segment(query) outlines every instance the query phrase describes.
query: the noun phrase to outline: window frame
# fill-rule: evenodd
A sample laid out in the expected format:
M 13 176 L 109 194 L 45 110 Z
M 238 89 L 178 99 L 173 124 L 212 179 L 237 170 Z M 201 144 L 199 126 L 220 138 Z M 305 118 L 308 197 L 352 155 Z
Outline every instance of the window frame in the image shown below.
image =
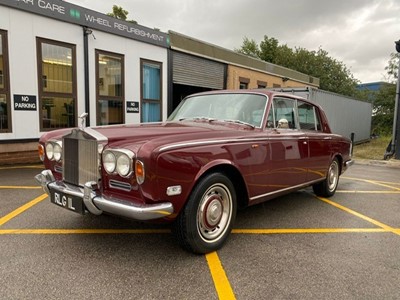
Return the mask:
M 3 64 L 3 72 L 2 74 L 3 88 L 0 88 L 0 93 L 5 95 L 7 111 L 7 129 L 0 128 L 0 133 L 12 133 L 12 118 L 11 108 L 10 88 L 9 67 L 8 44 L 8 31 L 0 29 L 0 33 L 2 41 Z
M 268 84 L 267 82 L 259 80 L 257 80 L 257 88 L 259 89 L 263 89 L 267 88 Z
M 320 132 L 322 131 L 322 127 L 321 120 L 319 114 L 319 110 L 316 106 L 312 104 L 301 100 L 297 100 L 297 111 L 299 127 L 300 131 L 301 130 L 313 132 Z M 300 115 L 299 106 L 301 106 L 303 104 L 307 105 L 312 108 L 313 112 L 314 122 L 314 129 L 312 129 L 302 128 L 302 126 L 300 120 Z M 310 124 L 312 123 L 307 123 Z
M 125 57 L 123 54 L 111 52 L 99 49 L 95 49 L 95 65 L 96 71 L 95 69 L 96 77 L 96 125 L 101 125 L 101 118 L 101 113 L 99 105 L 100 101 L 121 101 L 122 112 L 122 119 L 121 124 L 125 124 Z M 100 80 L 99 59 L 99 55 L 105 55 L 118 58 L 121 60 L 121 96 L 108 96 L 100 95 L 100 83 L 99 85 Z M 108 124 L 102 124 L 103 125 L 110 125 Z
M 46 38 L 38 37 L 36 38 L 37 60 L 37 69 L 38 91 L 38 97 L 39 119 L 40 131 L 43 132 L 61 128 L 62 127 L 48 128 L 43 126 L 43 115 L 42 104 L 43 98 L 51 97 L 56 98 L 71 98 L 73 102 L 73 106 L 75 114 L 73 119 L 73 123 L 71 127 L 76 127 L 77 123 L 77 78 L 76 55 L 76 45 L 60 41 L 48 39 Z M 43 63 L 42 46 L 43 43 L 67 48 L 71 49 L 72 53 L 71 61 L 72 61 L 72 93 L 57 92 L 51 91 L 53 92 L 44 91 L 44 88 L 47 87 L 47 81 L 44 85 L 44 77 L 42 63 Z
M 249 87 L 250 79 L 245 77 L 239 77 L 239 89 L 248 89 Z
M 141 123 L 144 123 L 144 109 L 143 111 L 144 104 L 148 103 L 159 104 L 160 106 L 160 118 L 159 122 L 163 121 L 163 63 L 159 61 L 157 61 L 141 58 L 140 61 L 140 119 Z M 160 79 L 159 83 L 160 87 L 160 98 L 159 100 L 151 99 L 145 99 L 144 97 L 143 82 L 144 78 L 143 69 L 145 64 L 148 64 L 155 65 L 159 66 L 160 74 Z
M 297 99 L 288 97 L 284 97 L 279 95 L 272 98 L 272 103 L 270 112 L 272 109 L 273 117 L 274 127 L 267 127 L 269 128 L 273 128 L 289 130 L 297 130 L 299 129 L 298 118 Z M 290 108 L 293 110 L 292 113 L 292 117 L 293 119 L 291 123 L 292 127 L 284 128 L 279 128 L 278 125 L 279 120 L 276 118 L 277 114 L 276 110 L 278 109 L 276 105 L 275 104 L 279 101 L 291 101 L 294 105 Z M 289 122 L 290 124 L 290 120 L 288 120 Z

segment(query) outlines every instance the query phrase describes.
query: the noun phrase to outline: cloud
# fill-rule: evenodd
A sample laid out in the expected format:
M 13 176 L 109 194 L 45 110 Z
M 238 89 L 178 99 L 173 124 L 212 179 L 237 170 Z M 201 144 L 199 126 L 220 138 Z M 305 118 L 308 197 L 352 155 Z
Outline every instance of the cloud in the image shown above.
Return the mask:
M 265 35 L 276 38 L 282 44 L 286 44 L 290 47 L 301 47 L 311 50 L 316 50 L 320 47 L 328 52 L 330 56 L 344 63 L 352 72 L 356 78 L 363 82 L 379 81 L 383 79 L 384 69 L 390 57 L 390 53 L 394 51 L 394 41 L 400 38 L 399 32 L 400 16 L 400 1 L 392 0 L 279 0 L 251 0 L 243 2 L 242 0 L 205 0 L 201 1 L 189 0 L 156 0 L 152 1 L 144 0 L 120 0 L 113 2 L 86 0 L 70 0 L 69 2 L 104 13 L 110 12 L 114 3 L 129 11 L 128 18 L 136 20 L 141 25 L 158 28 L 165 32 L 172 30 L 211 43 L 230 49 L 239 48 L 245 36 L 260 42 Z

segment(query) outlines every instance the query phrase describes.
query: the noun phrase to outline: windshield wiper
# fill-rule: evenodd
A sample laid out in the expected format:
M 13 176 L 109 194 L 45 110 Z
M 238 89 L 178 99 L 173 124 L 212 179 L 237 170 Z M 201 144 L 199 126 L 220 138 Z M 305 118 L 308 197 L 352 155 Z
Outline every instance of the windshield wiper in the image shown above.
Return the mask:
M 239 124 L 249 126 L 253 128 L 256 128 L 256 126 L 252 124 L 239 120 L 226 119 L 223 121 L 227 122 Z
M 211 122 L 216 120 L 215 118 L 203 117 L 186 117 L 182 118 L 179 118 L 179 121 L 190 120 L 195 120 L 206 121 Z

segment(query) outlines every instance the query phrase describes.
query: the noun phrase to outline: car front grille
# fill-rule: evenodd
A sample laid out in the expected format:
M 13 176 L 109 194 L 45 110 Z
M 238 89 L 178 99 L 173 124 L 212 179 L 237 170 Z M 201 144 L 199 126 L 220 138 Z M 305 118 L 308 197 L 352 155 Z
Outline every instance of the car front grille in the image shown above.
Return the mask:
M 100 141 L 86 132 L 80 130 L 74 129 L 70 134 L 63 137 L 63 181 L 76 185 L 83 186 L 86 182 L 91 181 L 98 182 L 100 178 L 98 145 Z

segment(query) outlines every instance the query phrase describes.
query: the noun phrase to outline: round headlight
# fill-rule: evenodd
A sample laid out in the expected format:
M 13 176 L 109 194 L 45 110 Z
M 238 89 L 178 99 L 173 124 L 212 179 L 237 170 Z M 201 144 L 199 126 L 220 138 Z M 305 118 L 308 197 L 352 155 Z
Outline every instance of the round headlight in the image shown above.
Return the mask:
M 53 154 L 54 158 L 56 161 L 60 161 L 62 156 L 62 150 L 61 145 L 57 144 L 55 144 L 53 148 Z
M 103 165 L 107 173 L 112 173 L 115 171 L 116 165 L 116 160 L 115 155 L 111 152 L 105 152 L 103 155 Z
M 125 177 L 129 175 L 131 171 L 131 159 L 125 154 L 123 154 L 119 156 L 117 160 L 117 171 L 121 177 L 122 176 Z
M 53 145 L 52 143 L 47 143 L 46 146 L 46 153 L 47 157 L 49 160 L 53 160 L 54 156 L 54 152 Z

